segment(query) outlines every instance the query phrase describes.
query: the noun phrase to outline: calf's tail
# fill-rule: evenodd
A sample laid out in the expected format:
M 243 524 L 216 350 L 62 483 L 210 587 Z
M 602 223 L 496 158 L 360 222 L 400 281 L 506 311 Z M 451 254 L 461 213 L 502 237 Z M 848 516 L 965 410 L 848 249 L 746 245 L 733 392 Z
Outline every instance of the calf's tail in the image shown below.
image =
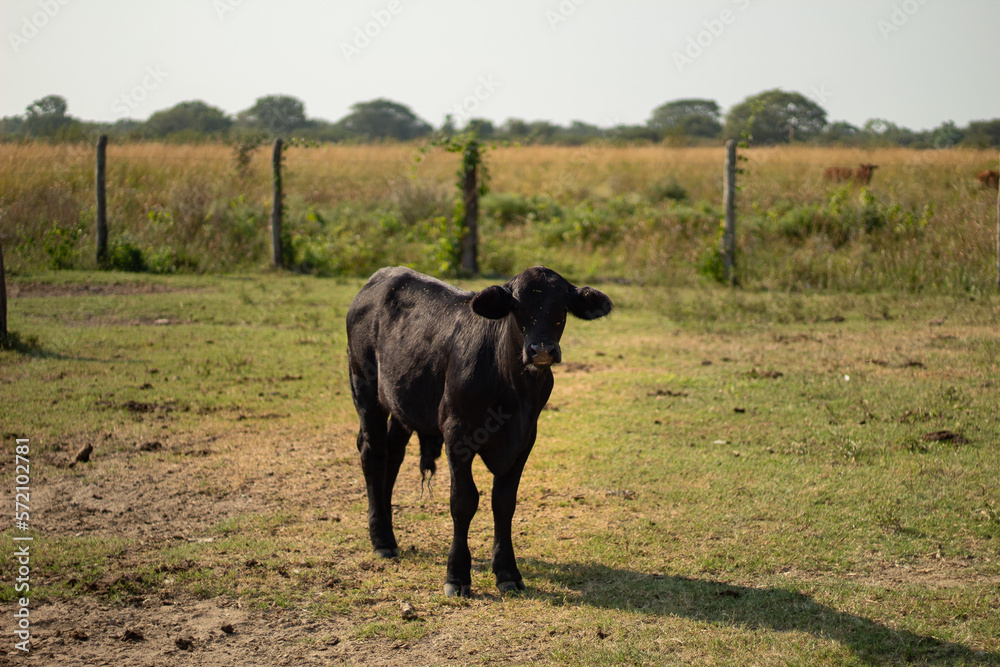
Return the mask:
M 430 481 L 436 472 L 436 459 L 440 457 L 443 444 L 443 437 L 432 437 L 419 435 L 420 449 L 420 469 L 422 481 L 422 489 L 425 482 L 430 490 Z

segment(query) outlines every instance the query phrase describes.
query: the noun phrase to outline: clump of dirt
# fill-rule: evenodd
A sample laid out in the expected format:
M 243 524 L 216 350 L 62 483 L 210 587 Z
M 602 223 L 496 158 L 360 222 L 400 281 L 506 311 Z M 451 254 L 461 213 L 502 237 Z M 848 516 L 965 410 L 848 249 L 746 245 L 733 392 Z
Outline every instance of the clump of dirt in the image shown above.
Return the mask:
M 921 436 L 922 440 L 929 442 L 946 442 L 954 444 L 965 444 L 969 441 L 961 434 L 946 430 L 940 430 L 938 431 L 930 432 L 926 433 Z

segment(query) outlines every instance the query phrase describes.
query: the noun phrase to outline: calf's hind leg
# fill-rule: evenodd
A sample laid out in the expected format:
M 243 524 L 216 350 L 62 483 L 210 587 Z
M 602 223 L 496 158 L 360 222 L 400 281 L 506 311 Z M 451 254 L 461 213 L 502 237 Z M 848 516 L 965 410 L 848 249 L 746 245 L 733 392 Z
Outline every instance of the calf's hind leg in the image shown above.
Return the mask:
M 386 448 L 387 452 L 384 487 L 382 492 L 384 505 L 388 522 L 388 529 L 393 538 L 393 544 L 396 544 L 392 524 L 392 508 L 391 504 L 394 487 L 403 460 L 405 456 L 405 450 L 412 432 L 390 415 L 386 437 Z M 388 553 L 378 552 L 384 557 L 399 557 L 399 547 L 394 547 Z
M 397 442 L 400 437 L 397 430 L 388 428 L 388 413 L 376 402 L 358 410 L 361 421 L 357 442 L 366 483 L 368 510 L 369 532 L 372 546 L 379 555 L 388 558 L 400 555 L 392 528 L 391 507 L 390 503 L 392 486 L 389 482 L 390 459 L 398 458 L 392 478 L 393 483 L 401 459 L 398 451 L 403 447 L 395 447 L 390 454 L 389 433 L 390 429 Z

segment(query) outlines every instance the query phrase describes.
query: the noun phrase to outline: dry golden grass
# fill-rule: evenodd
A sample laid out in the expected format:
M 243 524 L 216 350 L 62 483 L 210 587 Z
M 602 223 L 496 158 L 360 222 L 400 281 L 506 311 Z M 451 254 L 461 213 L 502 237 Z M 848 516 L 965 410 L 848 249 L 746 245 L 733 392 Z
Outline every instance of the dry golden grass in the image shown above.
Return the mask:
M 989 283 L 995 245 L 996 196 L 980 187 L 975 174 L 997 164 L 996 151 L 959 149 L 919 151 L 896 148 L 854 148 L 782 147 L 741 149 L 738 246 L 748 263 L 744 284 L 785 289 L 816 287 L 921 289 L 922 284 L 976 291 Z M 488 247 L 487 270 L 503 273 L 526 261 L 544 261 L 582 277 L 608 277 L 673 284 L 691 284 L 698 259 L 712 246 L 721 202 L 723 148 L 595 145 L 582 146 L 495 146 L 486 151 L 492 193 L 559 202 L 563 226 L 543 229 L 542 220 L 513 229 L 483 226 Z M 316 271 L 316 260 L 335 273 L 361 273 L 384 263 L 420 264 L 446 241 L 418 229 L 411 238 L 379 227 L 387 215 L 411 225 L 451 215 L 459 157 L 436 148 L 422 154 L 420 144 L 292 146 L 284 152 L 286 209 L 292 233 L 312 245 L 312 260 L 301 268 Z M 149 253 L 178 253 L 176 266 L 199 270 L 263 267 L 267 259 L 267 220 L 271 205 L 270 147 L 256 149 L 246 175 L 237 174 L 234 148 L 220 144 L 185 145 L 140 143 L 108 146 L 108 203 L 112 236 L 122 234 Z M 0 153 L 0 217 L 10 270 L 17 272 L 51 262 L 52 230 L 75 230 L 76 246 L 67 241 L 68 265 L 90 268 L 92 250 L 94 148 L 86 145 L 8 144 Z M 826 221 L 850 209 L 840 224 L 851 226 L 867 207 L 880 215 L 877 235 L 849 234 L 846 243 L 812 229 L 789 242 L 790 225 L 807 224 L 818 214 Z M 865 161 L 879 165 L 866 195 L 856 187 L 823 181 L 826 166 L 853 167 Z M 686 209 L 649 198 L 655 188 L 673 182 L 687 193 Z M 333 257 L 344 248 L 345 233 L 364 256 Z M 596 210 L 599 220 L 583 219 Z M 441 265 L 434 259 L 424 269 Z
M 552 146 L 494 147 L 487 154 L 492 189 L 531 195 L 547 193 L 557 196 L 572 193 L 568 184 L 606 190 L 611 194 L 639 191 L 667 175 L 678 175 L 696 200 L 720 192 L 723 154 L 721 147 L 620 146 L 596 144 L 577 147 Z M 765 178 L 773 185 L 816 185 L 826 165 L 853 166 L 865 161 L 880 165 L 872 185 L 893 188 L 908 181 L 928 179 L 945 187 L 976 187 L 975 173 L 997 165 L 997 151 L 961 149 L 917 151 L 900 148 L 861 149 L 857 148 L 775 147 L 740 149 L 740 154 L 748 158 L 748 183 Z M 421 156 L 419 144 L 335 145 L 306 148 L 292 147 L 285 150 L 288 177 L 322 187 L 330 181 L 334 192 L 352 194 L 354 199 L 383 193 L 395 180 L 415 174 L 419 179 L 452 181 L 458 158 L 437 149 Z M 109 144 L 108 169 L 133 173 L 138 170 L 148 170 L 171 177 L 192 173 L 215 179 L 226 178 L 234 172 L 234 148 L 220 144 L 181 145 L 156 143 Z M 86 144 L 5 144 L 0 155 L 0 180 L 8 192 L 69 175 L 93 173 L 94 149 Z M 255 152 L 248 191 L 265 192 L 269 187 L 270 149 L 264 146 Z

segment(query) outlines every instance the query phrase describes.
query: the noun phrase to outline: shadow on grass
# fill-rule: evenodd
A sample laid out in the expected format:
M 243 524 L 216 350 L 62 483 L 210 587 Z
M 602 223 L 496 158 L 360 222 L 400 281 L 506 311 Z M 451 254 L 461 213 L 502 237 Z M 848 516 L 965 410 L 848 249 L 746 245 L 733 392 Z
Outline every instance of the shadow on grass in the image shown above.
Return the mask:
M 105 359 L 90 357 L 84 357 L 67 355 L 44 348 L 37 336 L 33 335 L 25 337 L 13 331 L 9 331 L 6 337 L 0 337 L 0 350 L 10 350 L 23 356 L 41 359 L 63 361 L 78 361 L 123 364 L 141 364 L 146 362 L 140 359 Z
M 601 608 L 627 610 L 656 615 L 684 617 L 709 623 L 783 632 L 803 632 L 821 639 L 833 640 L 850 649 L 861 659 L 877 664 L 904 663 L 947 665 L 1000 664 L 1000 654 L 979 651 L 954 643 L 891 628 L 872 620 L 818 603 L 807 595 L 780 588 L 757 588 L 737 586 L 708 580 L 662 575 L 653 575 L 590 564 L 572 563 L 556 564 L 534 559 L 521 559 L 527 580 L 534 578 L 546 579 L 559 587 L 567 587 L 578 595 L 580 603 Z M 533 595 L 562 604 L 566 595 L 541 592 L 534 588 Z
M 14 331 L 9 331 L 5 332 L 0 332 L 0 350 L 8 350 L 27 355 L 31 355 L 41 350 L 40 344 L 38 338 L 34 335 L 25 337 Z

